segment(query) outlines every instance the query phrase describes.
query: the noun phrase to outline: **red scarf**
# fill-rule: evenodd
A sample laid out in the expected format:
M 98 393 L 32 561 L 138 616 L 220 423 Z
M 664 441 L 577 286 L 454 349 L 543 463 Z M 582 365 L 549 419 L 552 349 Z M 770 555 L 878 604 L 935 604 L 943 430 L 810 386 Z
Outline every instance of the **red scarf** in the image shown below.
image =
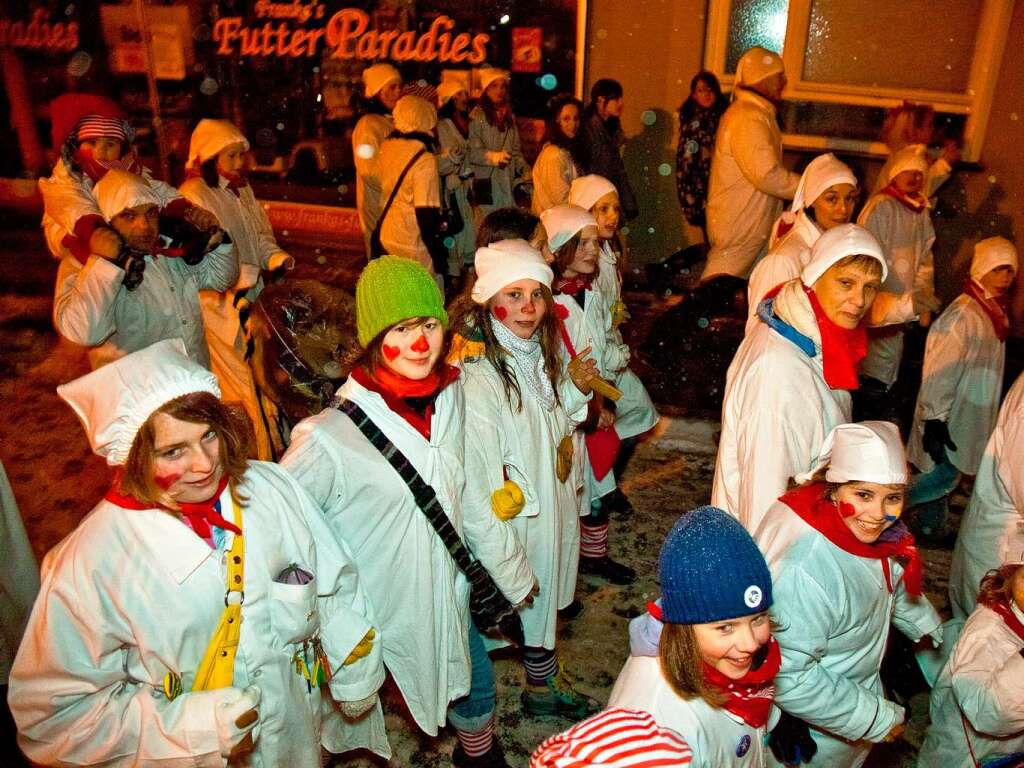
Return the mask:
M 403 418 L 426 439 L 430 439 L 433 408 L 434 401 L 443 389 L 459 377 L 460 370 L 443 362 L 434 368 L 425 379 L 415 380 L 402 376 L 382 365 L 377 366 L 374 373 L 370 374 L 362 367 L 357 367 L 352 370 L 350 375 L 363 387 L 380 395 L 384 400 L 388 408 Z M 418 411 L 406 400 L 420 398 L 431 398 L 423 412 Z
M 554 293 L 559 293 L 574 296 L 578 293 L 590 289 L 594 278 L 594 274 L 584 275 L 580 274 L 573 277 L 560 277 L 555 281 L 554 288 Z
M 182 515 L 187 523 L 198 536 L 212 545 L 211 525 L 241 535 L 241 531 L 237 526 L 223 518 L 214 507 L 229 482 L 226 474 L 221 480 L 216 491 L 207 501 L 199 503 L 182 503 L 177 510 L 140 501 L 134 497 L 122 494 L 119 490 L 119 477 L 115 477 L 114 483 L 105 495 L 104 499 L 125 509 L 134 510 L 143 510 L 160 508 Z
M 1010 326 L 1007 312 L 1008 304 L 1008 296 L 1005 295 L 999 299 L 985 296 L 985 289 L 970 277 L 965 283 L 963 293 L 973 299 L 978 303 L 989 318 L 996 334 L 1000 341 L 1005 341 L 1009 334 Z
M 115 169 L 125 170 L 140 176 L 143 169 L 134 149 L 130 149 L 122 155 L 119 159 L 111 161 L 99 161 L 94 158 L 91 147 L 81 147 L 74 153 L 74 158 L 85 174 L 95 183 L 102 179 L 108 170 Z
M 828 318 L 812 288 L 803 286 L 815 316 L 820 333 L 823 364 L 823 375 L 829 387 L 835 389 L 855 390 L 859 388 L 858 365 L 867 354 L 868 344 L 868 335 L 862 323 L 852 330 L 841 327 Z
M 858 557 L 880 559 L 887 587 L 890 593 L 894 592 L 889 563 L 889 557 L 899 558 L 904 564 L 903 582 L 908 593 L 913 596 L 922 595 L 922 564 L 913 536 L 903 523 L 898 522 L 884 532 L 876 542 L 869 545 L 858 540 L 844 522 L 840 508 L 826 497 L 826 483 L 812 483 L 789 492 L 779 499 L 837 547 Z
M 911 196 L 906 194 L 897 188 L 894 183 L 890 182 L 891 183 L 881 190 L 881 193 L 891 197 L 898 201 L 909 210 L 915 213 L 919 213 L 925 210 L 928 205 L 928 201 L 926 197 L 919 194 Z
M 740 718 L 751 727 L 760 728 L 767 724 L 775 694 L 774 679 L 781 667 L 781 655 L 778 643 L 773 636 L 769 642 L 765 659 L 756 669 L 752 668 L 741 678 L 737 680 L 729 678 L 707 663 L 703 663 L 703 676 L 708 684 L 726 697 L 723 707 L 732 714 Z
M 1007 627 L 1013 631 L 1018 637 L 1024 640 L 1024 626 L 1007 603 L 1003 601 L 999 600 L 997 601 L 982 601 L 983 604 L 1002 618 Z

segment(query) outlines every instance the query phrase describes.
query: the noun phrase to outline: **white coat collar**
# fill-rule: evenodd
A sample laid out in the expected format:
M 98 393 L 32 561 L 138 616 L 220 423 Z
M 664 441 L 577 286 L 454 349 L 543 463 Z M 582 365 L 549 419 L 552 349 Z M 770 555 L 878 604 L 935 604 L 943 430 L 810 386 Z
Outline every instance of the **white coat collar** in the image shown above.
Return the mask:
M 746 88 L 737 88 L 734 102 L 738 102 L 748 103 L 771 115 L 773 119 L 777 111 L 776 105 L 771 101 L 765 97 L 753 91 Z
M 379 394 L 368 389 L 349 376 L 336 395 L 352 400 L 366 411 L 368 416 L 380 426 L 383 422 L 422 442 L 426 442 L 432 447 L 439 446 L 448 430 L 453 409 L 441 404 L 452 395 L 450 390 L 459 385 L 457 381 L 450 384 L 438 395 L 432 417 L 430 433 L 432 437 L 428 440 L 402 417 L 391 410 Z

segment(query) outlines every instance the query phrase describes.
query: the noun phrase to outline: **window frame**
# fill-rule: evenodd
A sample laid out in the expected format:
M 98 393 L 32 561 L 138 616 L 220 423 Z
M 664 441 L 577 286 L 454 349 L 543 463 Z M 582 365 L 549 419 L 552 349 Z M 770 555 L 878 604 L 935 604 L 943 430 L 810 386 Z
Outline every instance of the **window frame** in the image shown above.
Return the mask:
M 1000 67 L 1006 47 L 1014 0 L 984 0 L 975 41 L 972 61 L 966 90 L 962 93 L 921 89 L 880 87 L 815 82 L 803 80 L 803 66 L 806 49 L 812 0 L 789 0 L 786 30 L 782 56 L 786 68 L 788 83 L 783 95 L 784 100 L 890 108 L 898 106 L 905 100 L 932 105 L 936 112 L 966 115 L 961 156 L 967 162 L 979 162 L 982 152 Z M 709 0 L 704 66 L 717 74 L 724 89 L 731 90 L 734 85 L 734 74 L 724 74 L 732 0 Z M 835 150 L 879 157 L 885 156 L 889 151 L 883 142 L 817 135 L 791 134 L 783 134 L 784 147 L 795 150 Z

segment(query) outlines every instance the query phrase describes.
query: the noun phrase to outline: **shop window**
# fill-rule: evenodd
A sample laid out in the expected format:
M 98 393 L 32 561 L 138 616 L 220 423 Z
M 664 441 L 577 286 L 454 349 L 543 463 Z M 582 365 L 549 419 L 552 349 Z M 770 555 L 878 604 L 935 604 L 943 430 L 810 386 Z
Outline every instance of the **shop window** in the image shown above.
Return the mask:
M 786 147 L 804 149 L 835 149 L 881 156 L 886 150 L 878 137 L 885 111 L 907 100 L 931 105 L 936 111 L 936 130 L 962 141 L 965 160 L 979 160 L 1013 4 L 1013 0 L 903 0 L 885 5 L 874 0 L 710 0 L 705 65 L 721 75 L 723 85 L 730 88 L 738 59 L 746 48 L 756 44 L 782 53 L 789 82 L 783 114 Z

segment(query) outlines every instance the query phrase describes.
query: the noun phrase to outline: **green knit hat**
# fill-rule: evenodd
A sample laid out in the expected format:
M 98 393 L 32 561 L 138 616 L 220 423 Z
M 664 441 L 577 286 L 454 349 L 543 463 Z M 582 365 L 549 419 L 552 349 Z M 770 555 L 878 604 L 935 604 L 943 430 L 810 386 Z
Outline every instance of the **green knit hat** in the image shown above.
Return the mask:
M 356 284 L 356 320 L 359 344 L 365 348 L 379 334 L 402 320 L 417 317 L 435 317 L 447 328 L 448 317 L 440 291 L 434 279 L 424 267 L 412 260 L 395 256 L 384 256 L 369 262 L 361 274 Z

